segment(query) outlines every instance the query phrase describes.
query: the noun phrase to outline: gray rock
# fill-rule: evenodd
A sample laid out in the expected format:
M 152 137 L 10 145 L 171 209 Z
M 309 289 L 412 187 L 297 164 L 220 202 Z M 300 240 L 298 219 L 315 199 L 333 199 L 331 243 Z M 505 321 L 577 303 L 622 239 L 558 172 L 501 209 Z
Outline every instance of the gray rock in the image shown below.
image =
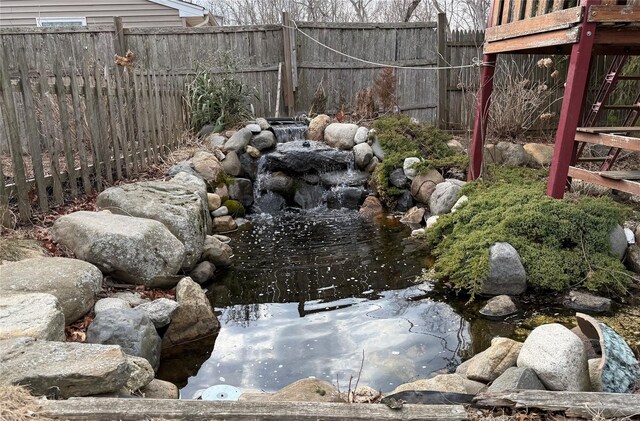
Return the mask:
M 218 233 L 224 233 L 229 232 L 234 230 L 238 227 L 232 216 L 226 215 L 227 216 L 222 216 L 214 218 L 213 232 Z M 205 245 L 205 249 L 203 252 L 203 258 L 206 259 L 205 255 L 206 251 L 206 243 Z
M 156 328 L 160 328 L 168 325 L 171 321 L 171 316 L 178 306 L 178 302 L 165 298 L 160 298 L 150 302 L 141 304 L 134 309 L 137 311 L 141 311 L 146 315 Z
M 627 251 L 627 255 L 625 261 L 626 264 L 629 269 L 636 273 L 640 273 L 640 248 L 637 244 L 633 244 L 628 247 Z
M 238 154 L 234 151 L 229 151 L 226 155 L 224 160 L 220 161 L 226 173 L 232 176 L 236 177 L 242 175 L 242 166 Z
M 495 380 L 509 368 L 515 366 L 523 344 L 519 342 L 506 338 L 498 338 L 493 339 L 489 348 L 470 359 L 466 369 L 466 376 L 468 379 L 486 383 Z
M 496 145 L 496 149 L 498 150 L 501 157 L 500 163 L 507 165 L 521 166 L 527 163 L 528 158 L 523 146 L 520 144 L 516 144 L 508 142 L 500 142 Z
M 437 184 L 433 193 L 430 197 L 429 203 L 429 207 L 432 214 L 437 215 L 444 214 L 450 212 L 457 200 L 461 189 L 460 185 L 447 181 Z
M 54 224 L 52 230 L 54 240 L 72 250 L 78 258 L 94 264 L 107 274 L 111 274 L 114 278 L 151 287 L 172 287 L 177 281 L 176 275 L 185 260 L 185 246 L 162 223 L 153 220 L 100 212 L 90 212 L 82 211 L 60 217 Z
M 380 162 L 378 158 L 375 156 L 374 155 L 365 169 L 366 172 L 372 173 L 376 169 Z
M 204 249 L 203 258 L 215 265 L 217 267 L 229 267 L 232 263 L 233 250 L 229 245 L 224 243 L 212 236 L 207 236 Z
M 160 347 L 161 341 L 153 324 L 145 312 L 132 309 L 109 309 L 97 314 L 95 318 L 88 328 L 86 339 L 88 343 L 108 345 L 119 345 L 126 354 L 141 357 L 147 359 L 154 369 L 158 368 L 160 360 Z
M 225 206 L 220 206 L 219 208 L 212 212 L 211 213 L 212 217 L 214 217 L 214 218 L 223 216 L 228 215 L 228 208 Z
M 197 151 L 190 160 L 198 174 L 206 181 L 212 183 L 217 183 L 221 176 L 224 170 L 217 157 L 212 153 L 205 151 Z
M 414 201 L 410 191 L 406 190 L 399 196 L 397 196 L 395 209 L 400 212 L 405 212 L 414 206 Z
M 487 295 L 517 295 L 523 293 L 527 287 L 525 270 L 521 262 L 520 257 L 516 250 L 509 243 L 499 242 L 492 245 L 489 250 L 489 274 L 487 278 L 483 283 L 480 292 Z
M 369 178 L 369 174 L 361 171 L 334 171 L 320 174 L 320 182 L 327 187 L 343 186 L 356 187 L 365 185 Z
M 173 177 L 179 173 L 184 172 L 199 177 L 199 175 L 195 169 L 193 163 L 188 161 L 183 161 L 174 165 L 167 171 L 166 176 Z
M 385 154 L 381 144 L 379 140 L 376 138 L 371 144 L 372 149 L 374 154 L 380 161 L 384 161 Z
M 354 141 L 356 145 L 367 142 L 368 138 L 369 129 L 365 127 L 359 127 L 356 132 L 355 136 L 354 137 Z
M 121 300 L 127 303 L 129 307 L 135 307 L 146 302 L 150 302 L 150 300 L 143 298 L 138 292 L 132 291 L 120 291 L 122 292 L 117 292 L 113 294 L 111 298 L 115 298 L 116 299 Z
M 609 312 L 611 309 L 611 299 L 594 295 L 589 293 L 578 291 L 570 291 L 565 298 L 564 303 L 565 307 L 578 311 L 585 312 L 598 313 Z
M 225 144 L 223 150 L 226 152 L 230 151 L 234 151 L 242 153 L 246 147 L 250 142 L 253 136 L 252 131 L 246 128 L 242 128 L 230 137 Z M 252 145 L 256 147 L 258 146 Z
M 181 344 L 195 341 L 210 336 L 217 335 L 220 328 L 219 322 L 214 314 L 210 303 L 201 287 L 188 277 L 182 279 L 178 284 L 176 288 L 176 298 L 179 305 L 172 317 L 172 322 L 163 337 L 162 342 L 162 352 L 163 356 L 170 356 L 174 351 L 181 352 L 176 347 Z
M 441 183 L 445 180 L 437 170 L 431 170 L 426 173 L 415 177 L 411 184 L 411 192 L 415 200 L 420 203 L 429 204 L 431 196 L 435 190 L 437 184 Z
M 171 180 L 172 183 L 177 183 L 188 189 L 190 191 L 199 194 L 206 201 L 207 193 L 207 185 L 203 179 L 198 175 L 194 175 L 183 172 L 181 172 L 175 175 Z
M 517 390 L 546 390 L 544 386 L 533 369 L 529 368 L 514 367 L 510 367 L 490 385 L 487 391 L 491 393 L 499 393 Z
M 485 387 L 485 384 L 467 379 L 458 374 L 441 374 L 429 379 L 423 379 L 408 383 L 403 384 L 397 387 L 391 394 L 397 393 L 402 391 L 415 390 L 424 390 L 444 392 L 464 393 L 469 394 L 475 394 Z
M 252 124 L 248 124 L 246 127 L 246 129 L 250 130 L 253 134 L 257 134 L 261 132 L 262 130 L 262 129 L 259 124 L 254 123 Z
M 210 147 L 214 148 L 218 147 L 219 148 L 223 148 L 227 140 L 224 136 L 216 134 L 213 134 L 207 138 L 207 143 L 208 143 Z
M 267 130 L 271 127 L 267 120 L 264 118 L 263 118 L 259 117 L 261 118 L 256 118 L 255 123 L 258 124 L 261 130 Z
M 3 292 L 0 296 L 0 340 L 21 337 L 30 337 L 37 339 L 52 341 L 65 341 L 65 318 L 56 297 L 50 294 L 38 293 L 9 293 Z
M 403 170 L 404 174 L 409 180 L 413 180 L 416 176 L 416 171 L 413 167 L 414 165 L 419 163 L 421 162 L 420 158 L 414 157 L 409 157 L 404 159 L 403 166 Z
M 324 140 L 326 144 L 334 148 L 345 150 L 351 150 L 355 144 L 354 140 L 358 127 L 357 125 L 348 123 L 332 123 L 327 126 L 324 131 Z
M 258 213 L 267 214 L 276 214 L 285 209 L 286 205 L 286 199 L 280 195 L 272 191 L 268 191 L 268 192 L 257 197 L 254 206 L 254 212 Z
M 425 208 L 413 207 L 406 212 L 401 219 L 400 222 L 407 224 L 414 225 L 421 225 L 422 221 L 425 214 Z
M 96 314 L 109 309 L 129 309 L 130 307 L 128 302 L 119 298 L 107 297 L 108 298 L 103 298 L 97 301 L 94 307 L 94 312 Z
M 272 148 L 276 145 L 276 139 L 275 134 L 271 131 L 265 130 L 254 136 L 253 137 L 250 142 L 250 145 L 261 151 L 263 151 Z
M 143 388 L 140 391 L 145 398 L 150 399 L 179 399 L 180 395 L 178 387 L 172 383 L 158 379 L 154 379 Z
M 56 297 L 64 316 L 66 324 L 70 324 L 82 317 L 92 309 L 97 295 L 101 288 L 103 276 L 99 269 L 89 263 L 80 260 L 55 257 L 42 257 L 23 260 L 4 264 L 0 266 L 0 296 L 7 292 L 37 292 L 50 294 Z
M 305 183 L 300 183 L 297 187 L 294 197 L 294 202 L 303 209 L 311 209 L 315 208 L 319 206 L 323 203 L 323 198 L 325 191 L 321 186 L 316 185 L 312 185 Z
M 245 176 L 252 180 L 256 180 L 258 169 L 258 161 L 252 157 L 250 153 L 248 152 L 241 155 L 239 159 L 241 164 L 242 170 Z M 251 147 L 247 147 L 248 150 Z
M 452 139 L 447 142 L 447 145 L 458 152 L 462 153 L 466 153 L 464 146 L 457 140 L 456 139 Z
M 110 188 L 99 194 L 96 200 L 97 208 L 108 210 L 114 214 L 151 219 L 162 223 L 184 246 L 185 255 L 182 264 L 183 270 L 189 270 L 195 266 L 199 260 L 204 242 L 204 237 L 210 231 L 211 221 L 208 211 L 207 197 L 194 192 L 177 183 L 170 183 L 159 181 L 150 181 L 127 184 Z
M 575 334 L 565 327 L 559 324 L 547 324 L 535 328 L 526 339 L 520 352 L 517 363 L 518 367 L 528 367 L 533 369 L 547 389 L 562 391 L 586 391 L 590 390 L 589 376 L 586 353 L 583 343 Z
M 25 338 L 0 340 L 0 386 L 24 385 L 35 395 L 47 395 L 55 391 L 58 396 L 63 399 L 75 396 L 84 396 L 117 391 L 125 385 L 129 377 L 128 363 L 120 347 L 70 342 L 55 342 Z
M 405 170 L 401 168 L 396 168 L 390 172 L 389 176 L 389 180 L 392 185 L 398 188 L 403 189 L 408 188 L 410 184 L 410 181 L 405 174 Z
M 468 202 L 468 198 L 466 195 L 462 195 L 455 203 L 451 209 L 452 214 L 453 213 L 455 212 L 461 207 Z
M 206 124 L 197 132 L 197 137 L 201 138 L 205 138 L 211 134 L 212 134 L 215 127 L 214 125 L 210 124 Z
M 198 264 L 195 269 L 194 269 L 188 274 L 195 282 L 201 285 L 205 284 L 213 279 L 215 272 L 216 268 L 214 264 L 208 261 L 203 261 Z
M 228 186 L 229 194 L 229 198 L 235 200 L 239 201 L 243 206 L 248 207 L 252 205 L 254 200 L 253 193 L 253 184 L 250 179 L 240 178 L 235 178 L 233 183 Z
M 148 361 L 144 358 L 130 355 L 126 355 L 130 375 L 125 386 L 129 391 L 136 391 L 146 386 L 154 379 L 155 375 L 154 369 Z
M 313 170 L 320 172 L 347 169 L 353 160 L 353 156 L 351 152 L 339 150 L 330 147 L 323 143 L 312 141 L 307 141 L 309 146 L 305 147 L 305 141 L 295 141 L 277 144 L 275 152 L 265 155 L 265 163 L 266 167 L 273 171 L 284 171 L 288 173 L 304 173 Z
M 510 296 L 506 295 L 500 295 L 490 299 L 482 308 L 479 312 L 482 315 L 490 319 L 501 319 L 513 314 L 517 313 L 518 309 L 516 304 Z
M 624 230 L 622 226 L 616 225 L 609 235 L 609 239 L 611 247 L 611 253 L 620 259 L 624 257 L 628 244 Z
M 356 187 L 342 187 L 338 188 L 335 188 L 329 191 L 326 197 L 328 209 L 340 209 L 342 208 L 358 210 L 361 205 L 364 201 L 368 194 L 368 193 L 364 188 Z
M 432 215 L 427 218 L 425 222 L 425 229 L 429 229 L 433 227 L 437 222 L 440 217 L 439 215 Z
M 272 191 L 286 197 L 291 197 L 294 193 L 295 186 L 293 178 L 281 172 L 275 172 L 266 177 L 262 179 L 260 186 L 262 191 Z
M 359 143 L 361 144 L 356 144 L 353 148 L 356 167 L 360 169 L 365 169 L 368 165 L 373 157 L 373 152 L 371 147 L 366 143 Z

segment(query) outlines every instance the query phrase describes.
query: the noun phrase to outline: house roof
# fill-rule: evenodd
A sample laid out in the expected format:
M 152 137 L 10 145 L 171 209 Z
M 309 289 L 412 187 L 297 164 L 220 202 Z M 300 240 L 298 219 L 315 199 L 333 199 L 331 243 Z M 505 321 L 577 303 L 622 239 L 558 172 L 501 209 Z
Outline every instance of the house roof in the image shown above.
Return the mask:
M 149 1 L 175 9 L 179 11 L 179 17 L 202 17 L 206 15 L 205 8 L 199 5 L 191 3 L 181 0 L 149 0 Z

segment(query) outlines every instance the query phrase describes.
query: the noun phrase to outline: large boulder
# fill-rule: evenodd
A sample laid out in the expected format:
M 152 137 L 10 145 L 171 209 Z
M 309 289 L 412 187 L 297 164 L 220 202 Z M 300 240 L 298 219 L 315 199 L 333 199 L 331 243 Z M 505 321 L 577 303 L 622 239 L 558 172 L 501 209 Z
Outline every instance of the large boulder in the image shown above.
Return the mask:
M 253 184 L 250 179 L 240 178 L 235 178 L 233 183 L 228 185 L 229 197 L 231 199 L 239 201 L 243 206 L 248 207 L 252 205 L 254 200 L 253 191 Z
M 554 153 L 554 146 L 536 143 L 528 143 L 523 146 L 525 152 L 528 165 L 535 167 L 549 167 L 552 161 Z
M 108 298 L 103 298 L 97 301 L 94 307 L 94 313 L 97 314 L 103 311 L 110 309 L 127 309 L 131 308 L 128 302 L 122 299 L 113 297 L 106 297 Z
M 457 200 L 461 189 L 460 185 L 450 181 L 445 181 L 445 182 L 437 184 L 434 191 L 430 197 L 429 204 L 429 209 L 433 215 L 438 215 L 450 212 Z
M 356 145 L 359 144 L 367 142 L 368 139 L 369 129 L 363 126 L 359 127 L 354 137 L 354 141 Z
M 58 219 L 53 226 L 52 231 L 54 240 L 72 250 L 78 258 L 94 264 L 105 273 L 124 281 L 154 287 L 172 287 L 177 281 L 176 275 L 182 266 L 185 258 L 185 246 L 161 223 L 154 220 L 113 214 L 105 212 L 90 212 L 82 211 L 66 215 Z
M 242 175 L 243 170 L 242 169 L 242 165 L 238 155 L 235 151 L 229 151 L 221 162 L 221 164 L 225 170 L 226 174 L 236 177 Z
M 98 313 L 87 329 L 87 342 L 106 345 L 119 345 L 126 354 L 146 358 L 154 369 L 158 368 L 160 360 L 160 348 L 161 340 L 155 329 L 154 325 L 144 311 L 137 311 L 133 309 L 110 309 Z
M 505 295 L 499 295 L 492 298 L 480 309 L 479 313 L 489 319 L 502 319 L 510 315 L 516 314 L 518 310 L 517 306 L 512 297 Z
M 323 143 L 312 141 L 292 141 L 290 142 L 278 144 L 275 151 L 269 154 L 265 155 L 265 166 L 273 171 L 281 171 L 297 173 L 303 173 L 313 170 L 321 172 L 344 169 L 348 168 L 353 159 L 351 152 L 347 151 L 338 150 Z
M 436 170 L 430 170 L 425 174 L 416 176 L 411 183 L 411 191 L 412 195 L 417 202 L 424 204 L 429 204 L 431 196 L 435 190 L 437 184 L 444 182 L 444 179 L 440 173 Z
M 617 225 L 610 231 L 609 237 L 611 248 L 611 253 L 620 259 L 624 257 L 628 244 L 627 240 L 626 235 L 622 226 Z
M 360 143 L 355 145 L 353 149 L 354 153 L 354 159 L 356 167 L 360 169 L 365 169 L 370 162 L 373 157 L 373 151 L 371 147 L 366 143 Z
M 294 194 L 295 186 L 295 182 L 293 178 L 289 176 L 282 172 L 275 172 L 263 178 L 260 184 L 260 191 L 272 191 L 276 193 L 280 194 L 286 197 L 292 196 Z
M 250 142 L 253 136 L 253 134 L 251 130 L 245 127 L 241 129 L 232 135 L 223 146 L 224 152 L 233 151 L 242 153 L 246 147 Z
M 190 160 L 197 173 L 207 182 L 215 183 L 219 182 L 224 173 L 224 169 L 215 155 L 206 151 L 197 151 Z
M 559 324 L 547 324 L 535 328 L 526 339 L 519 354 L 517 362 L 517 367 L 528 367 L 534 370 L 547 389 L 559 391 L 590 391 L 590 383 L 586 352 L 583 343 L 575 334 L 565 327 Z
M 172 321 L 162 340 L 162 355 L 166 356 L 170 355 L 178 345 L 195 341 L 199 339 L 216 335 L 220 329 L 220 325 L 218 320 L 214 314 L 210 303 L 201 287 L 188 277 L 184 277 L 178 284 L 176 288 L 176 298 L 179 306 L 172 315 Z
M 358 129 L 357 125 L 349 123 L 332 123 L 325 128 L 324 135 L 324 140 L 326 144 L 334 148 L 345 150 L 351 150 L 355 144 L 355 136 Z
M 487 391 L 491 393 L 497 393 L 508 392 L 516 390 L 546 390 L 544 386 L 536 374 L 535 371 L 530 368 L 510 367 L 501 375 L 488 387 Z
M 152 381 L 140 390 L 143 396 L 148 399 L 179 399 L 180 395 L 178 387 L 172 383 L 165 381 L 157 379 L 153 379 Z
M 126 355 L 127 361 L 128 363 L 130 376 L 125 386 L 130 391 L 136 391 L 146 386 L 154 379 L 155 375 L 154 369 L 148 361 L 147 359 L 140 357 L 130 355 Z
M 54 342 L 22 337 L 0 341 L 0 386 L 24 385 L 35 395 L 46 395 L 54 393 L 60 398 L 67 398 L 75 396 L 84 396 L 117 391 L 125 385 L 130 376 L 127 358 L 119 346 L 88 344 L 69 342 Z
M 506 338 L 495 338 L 491 341 L 491 345 L 489 348 L 470 359 L 467 365 L 466 376 L 469 379 L 486 383 L 493 381 L 503 374 L 507 369 L 516 365 L 519 353 L 523 345 L 522 343 Z
M 565 298 L 564 303 L 565 307 L 578 311 L 594 313 L 605 313 L 611 311 L 612 300 L 608 298 L 595 295 L 587 292 L 577 291 L 574 290 L 569 292 Z
M 471 394 L 477 394 L 479 391 L 486 386 L 482 383 L 470 380 L 459 374 L 441 374 L 429 379 L 423 379 L 400 385 L 392 392 L 392 394 L 404 391 L 416 390 L 421 391 L 425 390 L 430 391 L 447 392 Z
M 171 321 L 171 314 L 177 309 L 178 305 L 176 301 L 165 298 L 160 298 L 150 302 L 141 304 L 134 309 L 146 315 L 156 328 L 160 328 L 168 325 Z
M 519 255 L 513 246 L 504 242 L 499 242 L 492 245 L 489 250 L 489 275 L 482 285 L 480 292 L 486 295 L 517 295 L 523 293 L 526 289 L 527 285 L 526 280 L 526 273 L 521 261 Z
M 66 325 L 72 323 L 91 310 L 96 300 L 97 295 L 101 288 L 103 276 L 99 269 L 91 264 L 80 260 L 55 257 L 43 257 L 41 258 L 34 258 L 6 264 L 0 266 L 0 295 L 4 295 L 6 291 L 21 292 L 37 292 L 50 294 L 56 297 L 63 313 Z
M 365 217 L 370 218 L 379 217 L 384 216 L 384 208 L 382 204 L 378 198 L 374 196 L 367 196 L 362 206 L 359 211 L 359 214 Z
M 19 337 L 29 337 L 51 341 L 65 341 L 65 319 L 56 297 L 50 294 L 36 293 L 4 293 L 0 297 L 0 340 Z
M 308 130 L 306 134 L 306 138 L 310 140 L 317 141 L 322 141 L 324 138 L 324 132 L 326 128 L 330 123 L 330 117 L 325 114 L 320 114 L 313 118 L 310 122 Z
M 410 187 L 410 179 L 406 175 L 404 169 L 400 168 L 396 168 L 390 172 L 389 177 L 389 182 L 394 186 L 398 188 L 403 189 Z
M 210 228 L 211 222 L 208 211 L 208 202 L 199 194 L 191 191 L 177 183 L 170 183 L 158 181 L 148 181 L 135 183 L 109 188 L 98 195 L 96 204 L 100 209 L 104 209 L 116 214 L 155 220 L 161 222 L 184 245 L 185 255 L 182 268 L 187 271 L 192 268 L 198 263 L 202 250 L 204 239 Z
M 224 243 L 214 236 L 207 236 L 204 249 L 203 258 L 217 267 L 229 267 L 232 263 L 231 259 L 233 255 L 233 250 L 228 244 Z

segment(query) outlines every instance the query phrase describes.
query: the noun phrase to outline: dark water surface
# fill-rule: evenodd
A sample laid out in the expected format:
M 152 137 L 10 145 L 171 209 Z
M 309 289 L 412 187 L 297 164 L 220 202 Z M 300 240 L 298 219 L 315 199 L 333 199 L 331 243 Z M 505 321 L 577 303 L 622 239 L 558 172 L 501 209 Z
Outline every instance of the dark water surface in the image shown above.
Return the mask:
M 356 211 L 321 211 L 253 216 L 251 222 L 232 235 L 234 266 L 209 287 L 208 294 L 219 315 L 221 329 L 210 356 L 206 353 L 191 369 L 187 384 L 182 389 L 182 398 L 191 398 L 196 391 L 217 384 L 227 384 L 241 388 L 275 391 L 298 379 L 314 376 L 335 383 L 337 378 L 342 389 L 346 389 L 350 376 L 357 377 L 364 357 L 360 383 L 386 392 L 412 379 L 424 378 L 437 371 L 452 370 L 460 361 L 460 355 L 470 349 L 470 325 L 443 300 L 429 298 L 432 285 L 419 279 L 427 264 L 428 254 L 409 238 L 410 231 L 393 218 L 377 222 L 361 218 Z

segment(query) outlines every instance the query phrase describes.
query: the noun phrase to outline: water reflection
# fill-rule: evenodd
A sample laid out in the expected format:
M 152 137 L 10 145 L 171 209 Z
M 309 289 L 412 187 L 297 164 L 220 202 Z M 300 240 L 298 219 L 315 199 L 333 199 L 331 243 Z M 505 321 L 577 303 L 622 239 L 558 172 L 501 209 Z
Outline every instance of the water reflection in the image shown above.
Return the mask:
M 346 385 L 350 376 L 357 377 L 364 349 L 365 359 L 360 384 L 389 391 L 399 384 L 443 370 L 452 370 L 460 361 L 460 355 L 470 346 L 469 324 L 446 303 L 427 298 L 431 288 L 429 284 L 414 285 L 425 265 L 426 251 L 406 241 L 409 231 L 394 220 L 377 223 L 360 218 L 356 212 L 329 211 L 290 213 L 255 218 L 250 226 L 243 227 L 233 238 L 235 266 L 208 290 L 210 298 L 220 315 L 221 329 L 211 356 L 182 390 L 183 397 L 191 397 L 196 390 L 220 383 L 246 388 L 274 391 L 298 379 L 313 376 Z

